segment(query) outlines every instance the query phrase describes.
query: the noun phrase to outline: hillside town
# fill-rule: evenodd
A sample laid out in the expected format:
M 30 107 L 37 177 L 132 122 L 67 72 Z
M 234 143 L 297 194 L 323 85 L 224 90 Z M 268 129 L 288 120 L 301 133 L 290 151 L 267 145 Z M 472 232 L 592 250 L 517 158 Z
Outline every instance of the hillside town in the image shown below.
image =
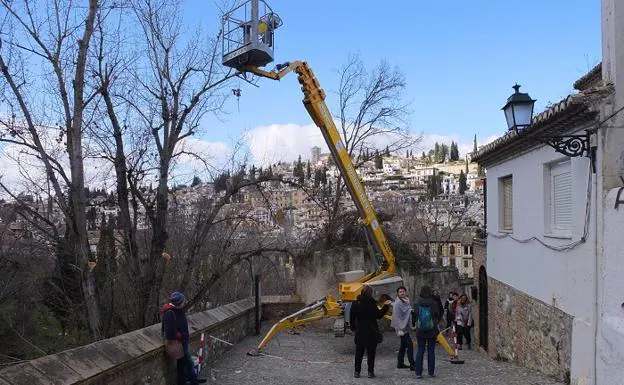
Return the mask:
M 472 257 L 472 240 L 483 228 L 483 176 L 477 164 L 470 161 L 470 153 L 461 160 L 444 160 L 440 163 L 432 163 L 431 156 L 415 157 L 410 154 L 398 155 L 387 154 L 382 151 L 362 162 L 357 172 L 364 184 L 368 197 L 379 212 L 396 214 L 397 210 L 404 214 L 411 210 L 422 227 L 412 234 L 411 243 L 420 252 L 429 257 L 433 264 L 456 267 L 462 277 L 470 278 L 474 277 Z M 276 239 L 287 230 L 292 239 L 304 239 L 324 227 L 327 217 L 324 209 L 313 196 L 320 191 L 329 192 L 333 186 L 342 181 L 339 171 L 328 153 L 322 153 L 320 147 L 311 147 L 309 162 L 300 160 L 270 165 L 267 171 L 276 178 L 262 183 L 262 190 L 256 186 L 244 188 L 224 206 L 225 211 L 245 213 L 245 220 L 232 235 L 232 239 L 243 240 L 251 236 L 252 228 L 261 228 L 264 233 Z M 213 182 L 203 182 L 196 177 L 190 185 L 177 185 L 169 190 L 170 210 L 177 218 L 192 218 L 203 203 L 220 199 L 226 191 Z M 101 229 L 118 222 L 119 210 L 114 191 L 95 190 L 88 193 L 87 217 L 91 250 L 96 256 L 101 239 Z M 22 192 L 17 198 L 17 202 L 8 200 L 2 203 L 5 209 L 18 203 L 24 204 L 46 220 L 55 224 L 59 232 L 63 232 L 64 221 L 59 208 L 40 198 Z M 29 233 L 36 238 L 38 233 L 33 223 L 34 219 L 26 214 L 9 218 L 8 229 L 17 234 Z M 144 206 L 139 206 L 136 212 L 137 230 L 148 231 L 149 225 Z M 245 174 L 251 180 L 260 178 L 266 171 L 253 165 Z M 353 200 L 346 194 L 339 203 L 348 211 L 356 211 Z M 384 225 L 401 232 L 403 224 L 390 222 Z M 145 188 L 146 196 L 150 198 L 150 189 Z M 8 220 L 0 217 L 0 221 Z

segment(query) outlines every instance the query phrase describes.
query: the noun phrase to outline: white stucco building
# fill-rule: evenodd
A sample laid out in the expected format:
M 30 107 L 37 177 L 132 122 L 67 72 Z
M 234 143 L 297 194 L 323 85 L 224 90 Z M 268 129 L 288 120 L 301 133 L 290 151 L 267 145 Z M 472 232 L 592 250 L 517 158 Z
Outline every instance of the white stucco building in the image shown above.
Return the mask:
M 576 82 L 574 87 L 579 91 L 534 117 L 532 126 L 521 136 L 511 132 L 479 150 L 472 158 L 487 168 L 487 259 L 483 266 L 474 267 L 488 281 L 479 288 L 487 291 L 486 312 L 485 331 L 478 338 L 492 356 L 509 359 L 579 385 L 615 385 L 624 383 L 624 259 L 621 251 L 624 247 L 624 204 L 616 206 L 617 195 L 624 183 L 620 178 L 624 173 L 624 0 L 602 0 L 602 63 Z M 590 133 L 590 152 L 595 151 L 595 172 L 590 156 L 568 157 L 537 141 L 536 136 L 583 134 Z M 624 191 L 619 198 L 624 201 Z

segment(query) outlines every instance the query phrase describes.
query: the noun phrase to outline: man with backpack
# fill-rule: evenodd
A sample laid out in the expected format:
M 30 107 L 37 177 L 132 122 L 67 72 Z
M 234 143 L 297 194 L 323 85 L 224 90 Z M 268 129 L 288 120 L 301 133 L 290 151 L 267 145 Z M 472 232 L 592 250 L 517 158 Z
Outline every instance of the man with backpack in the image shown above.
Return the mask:
M 415 370 L 417 378 L 422 378 L 424 356 L 425 348 L 427 349 L 428 373 L 430 377 L 435 377 L 435 353 L 436 339 L 439 332 L 438 324 L 441 316 L 440 310 L 437 302 L 433 297 L 432 289 L 425 285 L 421 289 L 419 298 L 413 319 L 417 329 L 416 333 L 418 348 L 415 358 Z

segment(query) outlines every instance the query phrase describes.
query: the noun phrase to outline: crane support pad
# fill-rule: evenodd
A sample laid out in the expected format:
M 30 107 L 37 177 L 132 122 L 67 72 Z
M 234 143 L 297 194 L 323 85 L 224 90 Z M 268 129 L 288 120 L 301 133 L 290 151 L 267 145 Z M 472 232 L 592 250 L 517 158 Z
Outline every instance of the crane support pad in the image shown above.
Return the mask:
M 364 283 L 366 286 L 370 286 L 373 290 L 373 297 L 376 298 L 380 297 L 382 295 L 393 295 L 400 286 L 403 286 L 403 279 L 399 276 L 390 277 L 373 281 L 368 281 Z

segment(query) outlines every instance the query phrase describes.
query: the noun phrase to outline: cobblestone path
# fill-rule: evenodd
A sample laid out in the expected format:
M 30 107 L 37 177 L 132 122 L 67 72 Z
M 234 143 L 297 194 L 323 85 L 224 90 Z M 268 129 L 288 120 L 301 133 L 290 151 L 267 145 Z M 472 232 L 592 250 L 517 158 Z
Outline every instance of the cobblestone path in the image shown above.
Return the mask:
M 248 357 L 247 352 L 257 345 L 260 337 L 249 337 L 232 347 L 218 360 L 208 365 L 208 375 L 209 382 L 222 385 L 251 385 L 272 384 L 276 385 L 331 384 L 398 384 L 493 385 L 503 384 L 512 385 L 563 385 L 532 370 L 526 369 L 512 363 L 496 362 L 483 353 L 476 350 L 460 350 L 460 357 L 465 360 L 465 364 L 459 365 L 450 363 L 444 350 L 438 346 L 436 353 L 436 378 L 415 379 L 415 373 L 407 369 L 396 369 L 396 354 L 399 344 L 398 337 L 392 332 L 385 332 L 383 343 L 378 348 L 375 369 L 376 379 L 366 379 L 366 357 L 363 364 L 362 377 L 356 380 L 353 376 L 354 349 L 353 336 L 348 335 L 344 338 L 336 338 L 328 332 L 312 327 L 300 330 L 298 334 L 282 333 L 270 343 L 265 351 L 269 356 Z

